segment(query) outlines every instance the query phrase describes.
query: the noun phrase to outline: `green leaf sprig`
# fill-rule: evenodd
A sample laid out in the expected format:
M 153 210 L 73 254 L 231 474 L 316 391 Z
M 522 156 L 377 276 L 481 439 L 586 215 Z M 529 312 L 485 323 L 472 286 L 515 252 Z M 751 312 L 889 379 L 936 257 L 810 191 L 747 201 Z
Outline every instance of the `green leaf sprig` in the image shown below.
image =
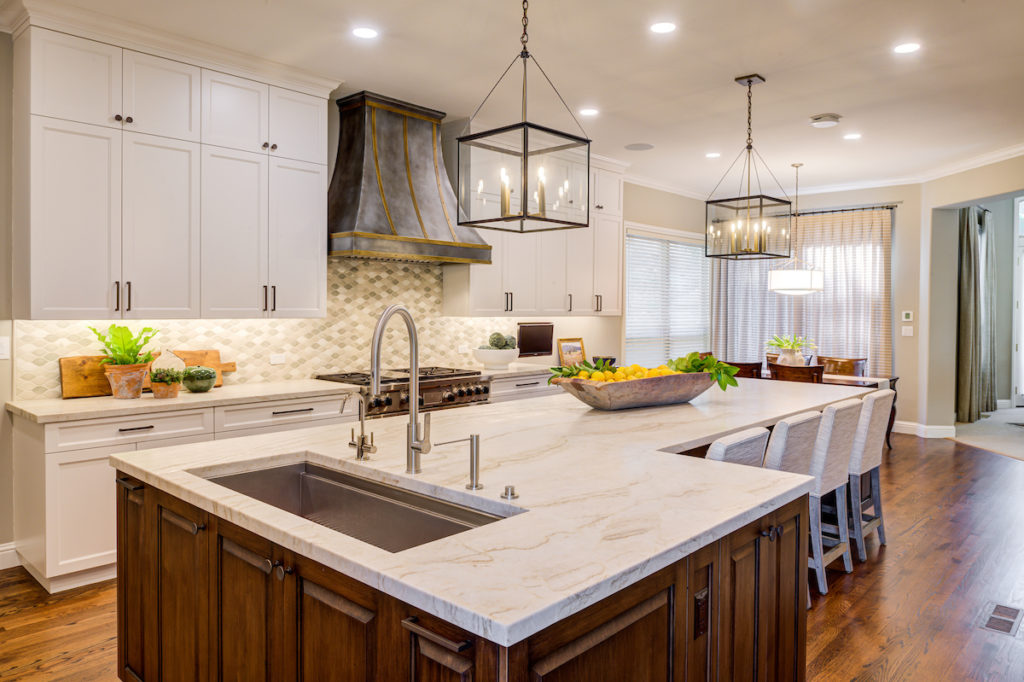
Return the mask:
M 702 359 L 699 352 L 693 352 L 685 356 L 671 360 L 666 364 L 672 370 L 685 373 L 692 373 L 707 372 L 724 392 L 728 386 L 738 386 L 735 376 L 739 368 L 717 360 L 713 355 L 708 355 Z
M 144 347 L 158 332 L 150 327 L 143 328 L 137 335 L 133 335 L 130 329 L 126 326 L 111 324 L 109 328 L 105 334 L 93 327 L 89 327 L 104 346 L 104 357 L 100 362 L 118 365 L 144 364 L 152 361 L 153 357 L 150 351 L 142 352 Z
M 787 335 L 783 336 L 774 335 L 772 339 L 767 342 L 766 346 L 781 349 L 816 349 L 815 343 L 812 339 L 799 336 L 791 336 Z
M 581 363 L 569 366 L 560 366 L 550 368 L 552 375 L 548 380 L 549 385 L 554 378 L 571 378 L 575 377 L 582 371 L 586 371 L 591 374 L 597 371 L 605 372 L 610 371 L 615 372 L 615 366 L 604 359 L 600 359 L 595 364 L 585 360 Z

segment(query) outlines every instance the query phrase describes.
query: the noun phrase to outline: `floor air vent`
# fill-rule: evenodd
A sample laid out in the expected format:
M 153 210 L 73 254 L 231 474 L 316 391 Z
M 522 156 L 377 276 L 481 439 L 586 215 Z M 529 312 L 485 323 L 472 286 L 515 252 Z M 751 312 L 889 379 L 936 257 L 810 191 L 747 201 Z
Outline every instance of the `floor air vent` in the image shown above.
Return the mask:
M 1021 609 L 989 602 L 984 610 L 981 628 L 1012 636 L 1016 634 L 1024 613 Z

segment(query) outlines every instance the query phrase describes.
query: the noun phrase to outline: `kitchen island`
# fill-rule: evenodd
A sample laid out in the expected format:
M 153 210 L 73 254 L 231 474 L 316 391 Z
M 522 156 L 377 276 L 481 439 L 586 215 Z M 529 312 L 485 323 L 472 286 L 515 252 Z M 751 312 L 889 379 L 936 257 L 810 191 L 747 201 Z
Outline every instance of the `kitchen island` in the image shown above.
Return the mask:
M 481 435 L 481 490 L 466 491 L 469 458 L 467 444 L 437 445 L 424 457 L 422 474 L 405 475 L 405 418 L 369 421 L 378 449 L 369 462 L 354 462 L 347 427 L 333 426 L 111 456 L 118 475 L 119 662 L 122 679 L 245 679 L 666 680 L 722 678 L 803 679 L 807 499 L 811 478 L 674 455 L 706 444 L 722 435 L 869 392 L 862 388 L 745 380 L 726 394 L 713 388 L 690 404 L 603 414 L 562 395 L 434 413 L 433 443 Z M 501 519 L 403 551 L 389 552 L 207 480 L 219 476 L 306 462 L 465 506 Z M 519 498 L 501 499 L 505 485 L 515 485 Z

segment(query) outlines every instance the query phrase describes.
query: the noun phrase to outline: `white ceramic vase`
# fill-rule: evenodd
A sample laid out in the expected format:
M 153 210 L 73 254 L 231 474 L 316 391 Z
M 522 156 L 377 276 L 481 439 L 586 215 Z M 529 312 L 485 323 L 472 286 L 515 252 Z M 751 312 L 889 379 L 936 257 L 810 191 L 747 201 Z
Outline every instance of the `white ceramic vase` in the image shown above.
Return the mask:
M 775 364 L 791 366 L 804 366 L 806 362 L 801 350 L 799 349 L 779 349 L 779 356 Z

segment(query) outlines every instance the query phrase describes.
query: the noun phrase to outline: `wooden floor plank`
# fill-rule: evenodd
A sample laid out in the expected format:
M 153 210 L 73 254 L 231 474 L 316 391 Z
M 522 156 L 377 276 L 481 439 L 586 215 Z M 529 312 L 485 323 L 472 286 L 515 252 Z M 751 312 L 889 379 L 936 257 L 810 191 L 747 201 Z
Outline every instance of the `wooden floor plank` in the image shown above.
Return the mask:
M 829 570 L 829 595 L 815 595 L 808 616 L 808 680 L 856 681 L 1024 680 L 1024 628 L 1014 637 L 980 629 L 982 611 L 989 601 L 1024 608 L 1024 485 L 1024 462 L 943 440 L 926 440 L 895 434 L 894 447 L 883 465 L 882 480 L 889 545 L 881 548 L 873 535 L 868 542 L 868 562 L 856 563 L 852 575 Z M 0 678 L 7 680 L 116 680 L 116 594 L 114 581 L 48 596 L 22 568 L 0 571 Z

